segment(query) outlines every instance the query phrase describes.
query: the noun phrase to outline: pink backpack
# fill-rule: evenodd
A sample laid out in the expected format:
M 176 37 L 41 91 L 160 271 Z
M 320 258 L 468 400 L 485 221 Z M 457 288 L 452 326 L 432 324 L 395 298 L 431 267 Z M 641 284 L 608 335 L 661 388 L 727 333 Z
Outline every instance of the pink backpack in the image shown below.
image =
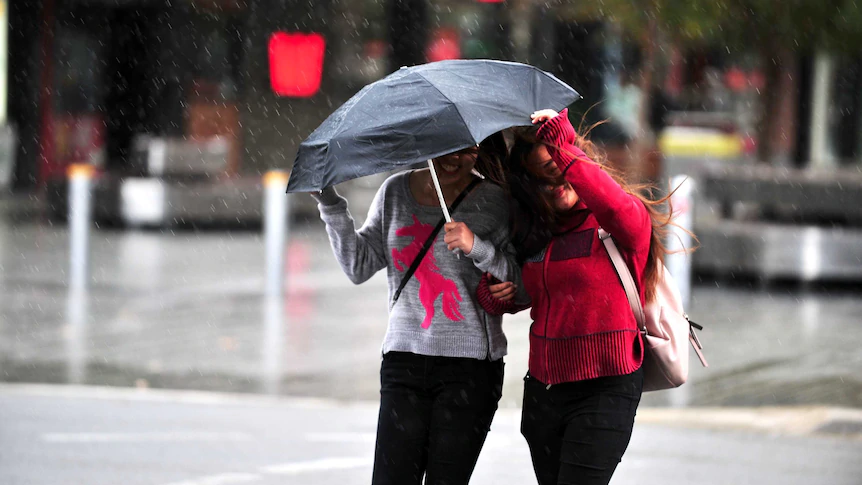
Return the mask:
M 643 335 L 645 351 L 644 356 L 644 391 L 650 391 L 676 388 L 686 382 L 689 369 L 689 341 L 704 368 L 709 366 L 702 352 L 702 346 L 694 330 L 702 330 L 702 327 L 690 321 L 683 309 L 679 291 L 671 275 L 659 261 L 658 268 L 663 277 L 657 282 L 655 299 L 643 307 L 641 303 L 636 285 L 624 260 L 609 233 L 599 227 L 599 236 L 604 244 L 623 285 L 632 310 Z

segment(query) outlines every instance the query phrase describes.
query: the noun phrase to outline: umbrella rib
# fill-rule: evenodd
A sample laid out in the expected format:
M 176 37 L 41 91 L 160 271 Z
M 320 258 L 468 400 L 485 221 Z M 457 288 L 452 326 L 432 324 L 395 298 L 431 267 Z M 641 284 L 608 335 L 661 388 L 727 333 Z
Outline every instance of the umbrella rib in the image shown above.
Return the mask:
M 452 103 L 462 122 L 464 126 L 470 134 L 475 142 L 475 137 L 470 129 L 470 126 L 466 122 L 460 110 L 455 102 Z M 451 101 L 438 87 L 427 78 L 419 72 L 413 72 L 417 75 L 423 79 L 447 100 Z

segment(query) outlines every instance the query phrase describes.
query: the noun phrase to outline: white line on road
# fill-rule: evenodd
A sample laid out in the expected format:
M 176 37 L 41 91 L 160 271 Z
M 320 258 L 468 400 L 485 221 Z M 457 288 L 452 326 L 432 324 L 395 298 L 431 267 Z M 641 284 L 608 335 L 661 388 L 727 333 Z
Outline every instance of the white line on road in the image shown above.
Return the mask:
M 44 442 L 51 443 L 124 443 L 169 442 L 213 442 L 236 441 L 247 441 L 251 439 L 249 435 L 243 433 L 229 432 L 152 432 L 148 433 L 45 433 L 41 437 Z
M 261 480 L 261 476 L 256 474 L 238 473 L 227 473 L 223 474 L 215 475 L 177 482 L 173 482 L 165 485 L 227 485 L 239 483 L 246 483 Z
M 320 432 L 316 433 L 307 433 L 304 437 L 306 442 L 321 443 L 363 444 L 373 444 L 376 440 L 376 434 L 372 432 Z M 491 432 L 487 437 L 485 444 L 485 448 L 508 448 L 516 444 L 521 442 L 522 438 L 518 435 L 514 434 L 503 434 L 500 432 Z
M 260 468 L 260 473 L 278 475 L 297 475 L 305 473 L 321 472 L 359 468 L 370 467 L 372 463 L 368 458 L 348 457 L 336 457 L 309 461 L 289 463 Z M 263 478 L 260 474 L 242 473 L 225 473 L 169 483 L 164 485 L 226 485 L 259 481 Z
M 339 458 L 329 458 L 311 461 L 290 463 L 265 467 L 260 469 L 263 473 L 282 475 L 295 475 L 308 472 L 348 469 L 370 467 L 372 464 L 371 459 L 354 457 L 341 457 Z
M 305 435 L 306 441 L 312 442 L 335 443 L 360 443 L 364 444 L 369 443 L 375 443 L 376 439 L 376 433 L 344 432 L 331 432 L 329 433 L 309 433 Z

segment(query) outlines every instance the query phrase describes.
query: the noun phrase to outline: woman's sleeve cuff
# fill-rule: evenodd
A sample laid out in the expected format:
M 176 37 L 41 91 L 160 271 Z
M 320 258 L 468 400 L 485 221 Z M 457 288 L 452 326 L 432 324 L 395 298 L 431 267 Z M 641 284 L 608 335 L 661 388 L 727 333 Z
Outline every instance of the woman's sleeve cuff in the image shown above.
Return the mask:
M 552 144 L 561 145 L 571 145 L 575 143 L 577 135 L 568 118 L 568 108 L 561 111 L 557 116 L 548 120 L 541 126 L 537 132 L 537 137 L 542 140 Z
M 470 252 L 465 255 L 478 264 L 486 263 L 489 259 L 493 257 L 495 253 L 495 247 L 489 242 L 482 239 L 474 234 L 473 246 Z

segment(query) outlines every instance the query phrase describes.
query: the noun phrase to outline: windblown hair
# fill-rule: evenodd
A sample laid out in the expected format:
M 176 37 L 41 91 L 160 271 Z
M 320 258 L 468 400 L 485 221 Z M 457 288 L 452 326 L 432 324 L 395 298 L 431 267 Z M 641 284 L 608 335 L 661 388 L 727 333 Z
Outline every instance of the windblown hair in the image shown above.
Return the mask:
M 515 139 L 506 168 L 506 185 L 516 204 L 512 209 L 513 218 L 512 239 L 520 263 L 545 248 L 553 236 L 560 231 L 568 215 L 559 213 L 547 198 L 541 195 L 543 186 L 561 181 L 540 178 L 530 173 L 526 168 L 527 158 L 539 141 L 536 136 L 537 127 L 526 127 L 515 132 Z M 669 226 L 674 225 L 671 198 L 676 188 L 664 197 L 653 199 L 657 187 L 647 184 L 633 184 L 626 181 L 622 173 L 608 165 L 605 153 L 585 137 L 594 125 L 577 138 L 576 145 L 602 169 L 612 177 L 626 193 L 633 195 L 641 201 L 649 214 L 652 225 L 650 248 L 644 278 L 646 301 L 652 301 L 655 297 L 655 288 L 661 276 L 657 262 L 664 262 L 664 256 L 670 252 L 664 242 L 669 232 Z M 582 161 L 577 163 L 590 163 Z
M 506 161 L 508 157 L 508 150 L 505 138 L 502 132 L 497 132 L 488 137 L 479 144 L 479 150 L 475 166 L 476 170 L 489 180 L 501 186 L 505 186 L 506 180 L 503 165 Z

